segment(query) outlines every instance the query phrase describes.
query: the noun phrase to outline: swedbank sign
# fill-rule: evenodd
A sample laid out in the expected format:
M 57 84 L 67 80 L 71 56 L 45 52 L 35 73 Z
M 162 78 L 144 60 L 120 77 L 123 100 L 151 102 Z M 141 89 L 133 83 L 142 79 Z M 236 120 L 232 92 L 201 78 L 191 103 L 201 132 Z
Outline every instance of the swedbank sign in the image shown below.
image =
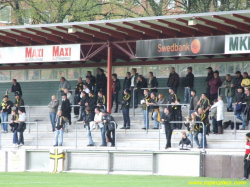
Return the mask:
M 228 54 L 248 53 L 250 53 L 250 34 L 242 34 L 238 35 L 226 35 L 225 38 L 225 53 Z
M 136 46 L 136 56 L 139 58 L 161 57 L 176 56 L 194 56 L 198 55 L 219 54 L 224 53 L 224 42 L 225 36 L 216 36 L 212 37 L 205 37 L 179 38 L 167 39 L 147 40 L 143 40 L 137 41 Z

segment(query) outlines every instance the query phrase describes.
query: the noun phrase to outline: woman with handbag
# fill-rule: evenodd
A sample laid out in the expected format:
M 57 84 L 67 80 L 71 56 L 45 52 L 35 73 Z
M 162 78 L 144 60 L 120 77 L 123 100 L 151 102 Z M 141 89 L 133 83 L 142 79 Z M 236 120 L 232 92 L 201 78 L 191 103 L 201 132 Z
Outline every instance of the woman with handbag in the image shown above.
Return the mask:
M 26 119 L 26 115 L 25 111 L 23 107 L 21 107 L 18 109 L 19 117 L 19 118 L 17 122 L 19 123 L 17 128 L 18 136 L 19 134 L 18 141 L 18 146 L 23 146 L 24 144 L 23 132 L 25 131 L 26 127 L 26 122 L 25 124 Z

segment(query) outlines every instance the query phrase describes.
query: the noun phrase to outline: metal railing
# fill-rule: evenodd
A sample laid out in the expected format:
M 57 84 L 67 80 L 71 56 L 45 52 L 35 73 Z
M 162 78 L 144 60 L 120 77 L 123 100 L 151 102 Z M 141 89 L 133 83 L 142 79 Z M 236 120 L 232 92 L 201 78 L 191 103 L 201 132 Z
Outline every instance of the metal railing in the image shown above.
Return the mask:
M 18 106 L 21 107 L 28 108 L 28 122 L 30 122 L 30 106 L 26 105 L 22 105 L 24 106 Z M 30 123 L 29 125 L 29 134 L 30 132 Z
M 151 106 L 189 106 L 187 108 L 189 113 L 190 105 L 191 104 L 155 104 L 153 105 L 147 105 L 146 108 L 146 116 L 147 114 L 146 121 L 146 134 L 148 134 L 148 130 L 149 118 L 148 113 L 149 115 L 148 111 L 148 107 Z
M 36 122 L 24 122 L 27 124 L 36 124 L 36 148 L 38 148 L 38 123 Z M 2 146 L 1 141 L 2 128 L 2 124 L 4 123 L 11 124 L 12 122 L 1 122 L 0 133 L 0 151 Z
M 137 89 L 133 89 L 133 116 L 135 116 L 135 90 L 139 91 L 138 90 L 138 87 Z M 156 88 L 140 88 L 141 90 L 152 89 L 158 89 L 156 90 L 164 89 L 168 89 L 171 87 L 158 87 Z
M 77 139 L 78 141 L 77 132 L 78 132 L 77 128 L 77 124 L 82 123 L 84 122 L 76 122 L 75 127 L 75 149 L 77 149 Z M 117 144 L 116 143 L 117 139 L 116 132 L 117 125 L 115 121 L 111 121 L 108 123 L 113 123 L 115 127 L 115 149 L 117 149 Z

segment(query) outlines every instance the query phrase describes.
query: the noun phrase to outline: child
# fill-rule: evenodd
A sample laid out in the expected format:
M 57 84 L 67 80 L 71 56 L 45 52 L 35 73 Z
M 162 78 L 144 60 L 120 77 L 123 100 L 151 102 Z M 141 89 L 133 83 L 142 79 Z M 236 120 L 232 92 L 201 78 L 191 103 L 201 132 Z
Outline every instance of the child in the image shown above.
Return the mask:
M 179 149 L 182 150 L 189 150 L 191 146 L 191 141 L 187 138 L 186 133 L 187 132 L 183 132 L 181 133 L 182 139 L 179 144 Z
M 64 116 L 62 116 L 62 111 L 60 110 L 59 109 L 58 114 L 56 121 L 56 124 L 55 131 L 56 129 L 55 133 L 56 131 L 55 136 L 55 143 L 54 147 L 57 146 L 58 146 L 58 137 L 60 133 L 60 141 L 59 146 L 62 146 L 63 142 L 63 136 L 65 125 L 65 121 L 66 121 Z
M 18 144 L 19 146 L 23 146 L 24 144 L 23 132 L 25 131 L 26 127 L 26 122 L 25 124 L 26 118 L 26 114 L 24 108 L 20 107 L 18 110 L 19 116 L 19 118 L 17 122 L 19 122 L 19 124 L 17 128 L 18 133 L 19 135 L 18 140 Z
M 247 180 L 250 172 L 250 132 L 246 134 L 246 141 L 247 139 L 246 144 L 246 150 L 244 158 L 244 180 Z
M 12 112 L 11 123 L 9 124 L 11 128 L 11 130 L 13 133 L 13 146 L 16 147 L 18 146 L 18 141 L 17 132 L 18 122 L 17 124 L 18 119 L 18 115 L 15 108 L 14 110 L 13 108 Z

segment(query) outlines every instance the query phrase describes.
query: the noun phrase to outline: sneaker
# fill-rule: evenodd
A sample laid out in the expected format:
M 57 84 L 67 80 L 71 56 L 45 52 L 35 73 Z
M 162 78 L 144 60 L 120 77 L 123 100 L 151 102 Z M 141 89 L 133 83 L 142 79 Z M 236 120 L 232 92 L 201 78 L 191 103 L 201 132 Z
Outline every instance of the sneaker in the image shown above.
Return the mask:
M 111 145 L 110 147 L 115 147 L 115 145 Z
M 86 146 L 95 146 L 93 144 L 89 144 Z
M 130 129 L 130 127 L 126 127 L 126 129 Z
M 245 127 L 241 127 L 243 128 L 240 128 L 240 130 L 245 130 Z
M 141 129 L 146 130 L 145 126 L 144 128 Z
M 106 147 L 108 145 L 99 145 L 102 147 Z
M 23 144 L 20 144 L 20 146 L 23 146 Z
M 53 144 L 54 147 L 59 146 L 55 144 L 54 146 Z
M 126 129 L 126 127 L 122 127 L 119 129 Z
M 248 180 L 248 179 L 244 177 L 243 180 Z
M 155 128 L 151 128 L 154 129 L 159 129 L 157 127 L 153 127 Z

